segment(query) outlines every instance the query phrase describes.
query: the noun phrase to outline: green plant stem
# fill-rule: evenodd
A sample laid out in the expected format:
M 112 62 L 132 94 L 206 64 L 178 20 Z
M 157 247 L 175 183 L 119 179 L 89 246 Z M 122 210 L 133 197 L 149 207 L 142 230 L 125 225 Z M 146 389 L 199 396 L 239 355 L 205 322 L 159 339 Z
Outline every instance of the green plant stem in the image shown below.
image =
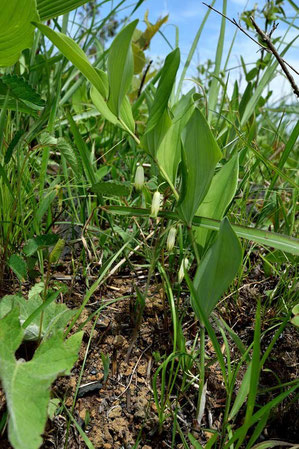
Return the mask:
M 198 250 L 197 244 L 195 240 L 194 234 L 192 229 L 193 228 L 188 226 L 188 232 L 189 236 L 193 249 L 197 263 L 198 266 L 200 263 L 200 256 Z
M 43 303 L 45 303 L 48 291 L 48 289 L 50 278 L 51 266 L 49 262 L 48 264 L 47 272 L 46 277 L 46 279 L 43 292 L 43 296 L 42 297 Z M 41 313 L 40 322 L 39 334 L 38 339 L 39 343 L 41 341 L 42 329 L 43 322 L 44 316 L 44 309 Z
M 196 418 L 198 418 L 198 416 L 200 409 L 204 387 L 205 381 L 205 329 L 204 325 L 200 322 L 200 361 L 199 368 L 200 376 L 199 389 L 197 405 L 196 412 Z
M 284 251 L 295 255 L 299 255 L 299 241 L 298 239 L 281 234 L 264 230 L 257 229 L 235 224 L 231 224 L 234 231 L 239 237 L 256 242 L 256 243 Z M 115 206 L 106 206 L 101 208 L 107 212 L 129 216 L 150 216 L 150 210 L 131 207 Z M 219 231 L 220 227 L 220 220 L 211 219 L 211 218 L 195 216 L 192 222 L 192 226 L 198 226 L 215 231 Z M 169 211 L 160 211 L 158 216 L 174 220 L 178 220 L 180 219 L 177 213 Z

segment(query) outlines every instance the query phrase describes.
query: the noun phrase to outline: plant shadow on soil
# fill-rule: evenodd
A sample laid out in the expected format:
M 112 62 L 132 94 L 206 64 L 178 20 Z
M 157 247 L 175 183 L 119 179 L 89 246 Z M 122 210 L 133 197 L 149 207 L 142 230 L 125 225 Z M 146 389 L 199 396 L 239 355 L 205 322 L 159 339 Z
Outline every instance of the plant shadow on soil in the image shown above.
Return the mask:
M 140 436 L 140 449 L 158 449 L 171 447 L 172 433 L 172 421 L 170 417 L 166 419 L 162 433 L 158 433 L 158 418 L 152 392 L 152 377 L 158 366 L 153 356 L 154 352 L 169 354 L 172 349 L 171 322 L 169 309 L 164 310 L 161 294 L 162 288 L 158 276 L 151 285 L 144 312 L 144 316 L 137 340 L 128 362 L 125 361 L 134 326 L 132 322 L 132 301 L 134 296 L 133 281 L 141 290 L 146 280 L 146 272 L 137 274 L 124 271 L 113 278 L 95 293 L 81 316 L 79 325 L 85 321 L 89 314 L 97 310 L 103 303 L 120 298 L 118 302 L 106 307 L 99 317 L 93 333 L 81 384 L 99 381 L 103 381 L 104 374 L 101 354 L 109 355 L 110 363 L 108 380 L 101 388 L 77 399 L 74 412 L 74 417 L 89 437 L 96 449 L 130 449 Z M 237 300 L 233 296 L 228 299 L 226 305 L 220 304 L 217 311 L 237 333 L 245 345 L 252 341 L 257 297 L 266 299 L 265 292 L 275 286 L 279 279 L 274 278 L 266 278 L 261 270 L 255 270 L 248 276 L 239 290 Z M 288 382 L 297 378 L 299 346 L 296 329 L 289 324 L 276 343 L 260 379 L 260 386 L 263 390 L 278 383 L 271 371 L 278 374 L 280 382 Z M 267 439 L 275 438 L 295 443 L 299 426 L 299 417 L 296 413 L 296 403 L 291 396 L 272 412 L 262 438 Z M 202 424 L 203 428 L 208 428 L 212 422 L 213 429 L 220 429 L 225 403 L 226 393 L 223 384 L 219 368 L 215 363 L 207 371 L 208 386 L 207 391 L 206 410 Z M 53 386 L 54 395 L 65 400 L 65 406 L 72 407 L 74 394 L 92 327 L 90 322 L 84 327 L 85 333 L 79 357 L 70 377 L 60 377 Z M 194 428 L 195 407 L 197 399 L 197 390 L 192 386 L 180 401 L 180 427 L 186 436 L 191 431 L 203 446 L 211 434 Z M 45 431 L 43 449 L 63 449 L 67 427 L 67 421 L 64 415 L 60 414 L 49 420 Z M 189 305 L 188 295 L 183 295 L 182 304 L 187 313 L 183 325 L 186 341 L 193 341 L 198 325 L 194 323 L 194 316 Z M 84 284 L 78 280 L 68 301 L 68 307 L 79 307 L 85 290 Z M 67 449 L 77 449 L 86 447 L 74 426 L 71 424 Z M 4 393 L 0 390 L 0 419 L 6 409 Z M 5 433 L 0 440 L 0 449 L 11 449 Z M 271 392 L 258 398 L 261 405 L 272 399 Z M 213 356 L 213 349 L 210 341 L 206 343 L 208 356 Z M 241 424 L 245 412 L 241 410 L 237 424 Z M 179 435 L 175 448 L 183 448 Z M 271 310 L 262 322 L 267 323 L 271 318 Z M 267 347 L 270 341 L 262 341 L 263 350 Z M 235 349 L 232 343 L 231 349 L 233 358 Z M 68 274 L 65 269 L 66 279 Z

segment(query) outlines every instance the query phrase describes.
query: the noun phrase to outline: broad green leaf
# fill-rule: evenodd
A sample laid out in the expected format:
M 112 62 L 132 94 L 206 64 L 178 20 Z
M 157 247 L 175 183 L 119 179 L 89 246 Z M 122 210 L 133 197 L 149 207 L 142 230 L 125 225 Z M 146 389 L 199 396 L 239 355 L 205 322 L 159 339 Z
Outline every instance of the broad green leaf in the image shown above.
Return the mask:
M 122 129 L 129 130 L 134 134 L 135 128 L 135 124 L 130 103 L 127 96 L 124 97 L 120 112 L 120 117 L 121 121 L 117 118 L 115 114 L 112 113 L 107 104 L 104 98 L 93 86 L 90 91 L 91 100 L 95 106 L 105 119 L 109 121 L 114 125 L 121 127 Z M 103 72 L 105 76 L 102 78 L 104 82 L 107 81 L 108 83 L 107 75 Z
M 164 113 L 167 108 L 169 99 L 174 85 L 177 71 L 179 67 L 180 61 L 180 52 L 178 48 L 177 48 L 167 56 L 161 73 L 160 79 L 153 103 L 150 109 L 149 118 L 146 129 L 146 133 L 148 133 L 154 129 L 159 123 Z
M 174 118 L 172 124 L 164 136 L 157 150 L 157 160 L 159 167 L 163 169 L 163 175 L 165 173 L 172 184 L 174 185 L 176 177 L 178 165 L 181 158 L 181 133 L 193 112 L 194 104 L 192 97 L 194 91 L 192 90 L 186 95 L 182 96 L 181 100 L 177 103 L 173 109 Z
M 23 50 L 32 47 L 34 35 L 34 27 L 31 22 L 39 20 L 35 0 L 5 0 L 1 2 L 0 29 L 0 66 L 5 67 L 15 64 L 18 60 Z
M 36 0 L 38 12 L 42 21 L 48 20 L 52 18 L 57 17 L 70 11 L 71 11 L 88 2 L 88 0 Z
M 214 243 L 201 261 L 194 278 L 194 286 L 197 293 L 196 298 L 192 298 L 192 305 L 197 315 L 197 306 L 196 301 L 200 301 L 201 309 L 209 316 L 219 300 L 221 296 L 229 286 L 238 272 L 242 259 L 242 249 L 238 238 L 231 227 L 226 217 L 221 224 L 219 233 Z
M 124 28 L 115 38 L 110 48 L 108 58 L 108 77 L 110 90 L 108 104 L 111 111 L 118 117 L 120 116 L 120 110 L 124 99 L 130 87 L 132 81 L 134 69 L 134 63 L 133 59 L 132 46 L 131 47 L 133 33 L 139 20 L 135 20 Z
M 16 254 L 11 255 L 11 256 L 8 261 L 8 265 L 17 276 L 21 282 L 25 281 L 25 280 L 27 276 L 27 268 L 26 263 L 23 258 L 20 255 Z
M 43 283 L 41 283 L 42 291 L 32 294 L 27 300 L 21 296 L 17 295 L 8 295 L 3 297 L 0 302 L 0 318 L 2 318 L 15 308 L 18 308 L 19 312 L 19 318 L 22 326 L 27 321 L 28 325 L 26 327 L 23 337 L 24 340 L 29 341 L 38 341 L 40 330 L 40 324 L 43 302 L 41 295 L 44 289 Z M 54 300 L 51 301 L 51 293 L 48 305 L 43 312 L 43 321 L 41 333 L 41 337 L 43 338 L 52 332 L 56 332 L 65 328 L 68 322 L 72 317 L 76 311 L 68 309 L 66 305 L 53 302 Z M 28 321 L 29 317 L 33 318 Z
M 120 124 L 120 123 L 115 114 L 112 113 L 103 97 L 99 92 L 94 86 L 92 86 L 90 92 L 90 96 L 93 103 L 97 109 L 103 117 L 105 119 L 112 123 L 114 125 L 122 126 Z
M 43 24 L 39 23 L 34 23 L 37 28 L 45 35 L 49 38 L 52 43 L 60 50 L 67 59 L 75 65 L 78 69 L 90 82 L 97 90 L 101 93 L 105 92 L 106 88 L 101 77 L 95 68 L 91 64 L 82 49 L 70 38 L 64 34 L 53 30 L 47 26 Z
M 130 184 L 124 183 L 125 182 L 107 181 L 103 181 L 97 183 L 92 186 L 92 191 L 98 194 L 104 194 L 102 195 L 125 197 L 129 195 L 130 193 Z
M 14 97 L 18 100 L 22 101 L 28 106 L 37 109 L 41 109 L 45 106 L 45 101 L 41 97 L 25 79 L 16 75 L 3 75 L 0 80 L 0 90 L 1 94 L 5 94 L 9 88 L 9 95 Z
M 19 318 L 19 309 L 16 307 L 0 321 L 0 375 L 6 398 L 9 415 L 8 424 L 8 437 L 14 449 L 38 449 L 42 443 L 42 435 L 47 419 L 47 410 L 50 397 L 50 386 L 59 374 L 69 374 L 71 369 L 77 358 L 82 337 L 82 333 L 77 333 L 64 342 L 62 331 L 57 333 L 42 342 L 31 360 L 27 362 L 16 361 L 15 352 L 21 344 L 24 334 Z
M 34 254 L 37 250 L 52 246 L 56 244 L 59 238 L 56 234 L 44 234 L 46 235 L 41 235 L 34 238 L 28 240 L 24 246 L 23 248 L 23 252 L 26 256 L 30 256 Z
M 220 169 L 218 173 L 213 178 L 207 194 L 196 212 L 196 216 L 201 216 L 221 220 L 226 210 L 233 198 L 235 194 L 237 186 L 239 167 L 238 156 L 236 155 Z M 210 233 L 207 229 L 199 228 L 195 228 L 194 231 L 196 240 L 198 244 L 204 247 Z
M 145 133 L 143 137 L 142 142 L 144 148 L 155 160 L 156 154 L 159 148 L 163 141 L 163 139 L 171 127 L 172 123 L 167 109 L 165 109 L 164 112 L 160 118 L 159 123 L 150 131 Z
M 179 210 L 187 224 L 191 225 L 192 220 L 199 206 L 202 202 L 210 186 L 214 173 L 217 162 L 221 159 L 222 154 L 213 136 L 206 120 L 200 111 L 196 108 L 183 131 L 183 163 L 184 167 L 182 183 L 182 189 Z

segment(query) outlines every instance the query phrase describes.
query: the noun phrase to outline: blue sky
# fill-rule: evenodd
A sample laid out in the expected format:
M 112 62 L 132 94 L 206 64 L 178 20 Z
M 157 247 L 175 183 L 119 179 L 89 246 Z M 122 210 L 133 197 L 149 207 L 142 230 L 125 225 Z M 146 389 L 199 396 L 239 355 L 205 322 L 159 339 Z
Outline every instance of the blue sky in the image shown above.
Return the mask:
M 149 9 L 149 20 L 154 23 L 159 17 L 169 14 L 169 21 L 162 27 L 163 32 L 171 44 L 175 46 L 176 29 L 178 29 L 182 61 L 186 59 L 196 33 L 207 10 L 200 0 L 146 0 L 133 17 L 140 20 L 139 28 L 144 28 L 143 19 L 145 11 Z M 211 11 L 200 40 L 189 71 L 188 78 L 196 74 L 196 67 L 199 63 L 203 63 L 209 58 L 214 59 L 220 28 L 221 16 Z M 245 60 L 249 64 L 257 59 L 257 46 L 244 35 L 238 32 L 228 67 L 234 67 L 240 65 L 240 54 Z M 149 53 L 153 59 L 159 57 L 163 59 L 172 50 L 161 35 L 157 34 L 152 41 Z M 228 0 L 227 13 L 228 17 L 237 19 L 243 10 L 252 8 L 256 2 L 252 0 Z M 299 63 L 299 38 L 294 48 L 287 53 L 285 59 L 298 69 Z M 226 57 L 236 28 L 227 21 L 224 54 L 224 60 Z M 273 82 L 272 87 L 278 93 L 291 91 L 285 78 L 279 77 Z M 274 36 L 283 36 L 287 27 L 286 23 L 281 22 Z M 240 79 L 240 69 L 231 70 L 231 80 Z M 286 0 L 285 11 L 287 15 L 294 16 L 294 11 Z M 288 42 L 298 34 L 298 30 L 293 29 L 289 33 L 286 40 Z M 222 0 L 216 0 L 214 7 L 222 11 Z M 128 14 L 132 9 L 132 5 L 119 15 Z M 187 81 L 186 87 L 191 83 Z M 299 77 L 295 77 L 299 83 Z M 297 27 L 299 22 L 297 18 Z

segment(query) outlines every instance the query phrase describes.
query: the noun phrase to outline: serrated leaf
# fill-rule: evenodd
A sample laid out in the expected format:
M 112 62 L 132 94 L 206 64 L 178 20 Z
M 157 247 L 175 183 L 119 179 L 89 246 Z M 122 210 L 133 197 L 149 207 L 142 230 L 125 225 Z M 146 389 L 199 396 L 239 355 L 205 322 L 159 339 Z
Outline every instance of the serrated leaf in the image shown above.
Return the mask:
M 219 300 L 221 296 L 231 283 L 236 275 L 240 266 L 242 259 L 242 251 L 239 240 L 230 225 L 229 221 L 225 218 L 221 223 L 220 230 L 214 243 L 201 261 L 194 278 L 194 286 L 197 293 L 197 297 L 192 299 L 192 305 L 197 316 L 200 317 L 197 306 L 196 301 L 200 301 L 201 309 L 209 316 Z
M 64 341 L 62 332 L 57 333 L 41 343 L 30 361 L 23 363 L 16 360 L 15 353 L 23 340 L 24 332 L 20 325 L 18 308 L 14 308 L 10 313 L 0 320 L 0 375 L 7 402 L 8 412 L 8 437 L 14 449 L 38 449 L 42 443 L 42 435 L 47 419 L 47 409 L 50 397 L 50 386 L 58 375 L 69 373 L 77 358 L 82 337 L 82 333 L 76 334 Z
M 130 193 L 131 188 L 129 184 L 123 182 L 109 181 L 102 181 L 104 182 L 99 182 L 93 185 L 92 187 L 92 191 L 97 194 L 101 194 L 110 196 L 127 197 Z
M 9 90 L 10 95 L 14 96 L 17 99 L 23 101 L 31 107 L 37 109 L 41 109 L 45 106 L 45 102 L 32 86 L 22 77 L 15 75 L 5 75 L 1 77 L 0 82 L 4 84 Z
M 78 160 L 78 155 L 77 157 L 76 151 L 63 137 L 57 139 L 57 147 L 63 157 L 64 157 L 76 176 L 82 174 L 82 170 Z
M 180 199 L 179 211 L 186 222 L 190 225 L 195 214 L 208 191 L 212 180 L 217 162 L 221 159 L 222 155 L 220 150 L 213 136 L 206 120 L 200 111 L 196 108 L 183 131 L 183 163 L 184 167 L 182 184 L 183 186 Z
M 108 77 L 110 90 L 109 95 L 108 105 L 113 114 L 120 118 L 120 111 L 124 98 L 128 91 L 132 81 L 134 69 L 133 55 L 131 46 L 133 33 L 139 20 L 135 20 L 125 27 L 115 38 L 110 48 L 108 58 Z
M 26 263 L 22 257 L 17 254 L 12 254 L 8 261 L 8 265 L 17 276 L 21 282 L 25 281 L 25 280 L 27 276 L 27 268 Z
M 237 187 L 239 168 L 238 156 L 237 155 L 223 166 L 213 178 L 206 196 L 196 212 L 195 216 L 199 216 L 221 220 L 227 208 L 234 197 Z M 196 242 L 203 247 L 204 247 L 208 237 L 212 231 L 200 228 L 194 228 Z
M 39 17 L 36 8 L 35 0 L 11 0 L 5 2 L 1 9 L 0 22 L 0 66 L 5 67 L 15 64 L 18 60 L 23 50 L 32 47 L 34 35 L 34 27 L 31 22 L 39 20 Z

